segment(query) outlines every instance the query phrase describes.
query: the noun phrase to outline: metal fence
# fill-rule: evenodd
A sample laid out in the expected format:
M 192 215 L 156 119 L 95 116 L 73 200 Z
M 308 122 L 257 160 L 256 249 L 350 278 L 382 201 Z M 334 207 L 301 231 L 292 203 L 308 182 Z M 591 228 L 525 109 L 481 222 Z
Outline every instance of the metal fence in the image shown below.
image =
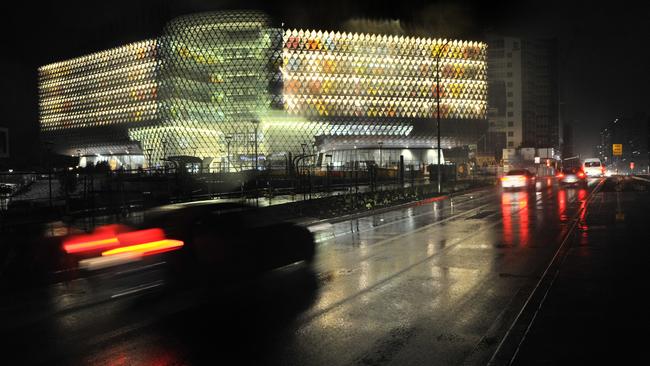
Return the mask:
M 433 185 L 437 179 L 435 166 L 425 166 L 405 163 L 393 168 L 380 168 L 375 165 L 358 163 L 349 166 L 297 167 L 288 172 L 273 170 L 251 170 L 232 173 L 213 173 L 191 174 L 184 170 L 165 169 L 149 170 L 118 170 L 78 169 L 53 172 L 22 172 L 0 174 L 0 183 L 13 185 L 0 196 L 0 225 L 6 225 L 19 220 L 44 220 L 72 216 L 124 215 L 130 212 L 164 204 L 211 199 L 235 199 L 263 206 L 335 196 L 359 196 L 366 193 L 393 191 L 411 187 Z M 448 183 L 490 179 L 495 175 L 488 171 L 470 175 L 458 176 L 455 165 L 444 166 L 442 179 L 445 183 L 444 189 L 454 189 Z

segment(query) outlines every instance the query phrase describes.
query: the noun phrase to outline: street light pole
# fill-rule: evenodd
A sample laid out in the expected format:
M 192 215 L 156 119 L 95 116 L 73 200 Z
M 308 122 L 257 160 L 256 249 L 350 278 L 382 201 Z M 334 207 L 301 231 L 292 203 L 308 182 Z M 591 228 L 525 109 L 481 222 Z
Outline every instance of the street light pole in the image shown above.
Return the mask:
M 162 140 L 163 150 L 163 163 L 164 173 L 167 174 L 167 165 L 165 162 L 167 158 L 167 151 L 166 147 L 167 142 L 166 140 Z
M 379 166 L 381 169 L 382 163 L 382 148 L 383 142 L 381 141 L 378 142 L 379 147 L 380 159 Z
M 258 171 L 258 125 L 256 122 L 255 129 L 254 142 L 255 166 L 255 171 Z
M 230 170 L 230 142 L 232 138 L 233 137 L 229 135 L 225 137 L 227 144 L 227 170 L 225 171 L 229 172 Z
M 302 167 L 300 175 L 300 180 L 301 184 L 300 185 L 303 191 L 303 200 L 306 200 L 306 193 L 304 187 L 304 176 L 303 176 L 305 172 L 305 162 L 306 158 L 305 149 L 307 145 L 306 143 L 301 143 L 302 153 Z
M 152 169 L 152 159 L 151 157 L 153 149 L 151 148 L 147 148 L 146 151 L 148 154 L 148 163 L 149 171 L 153 170 Z
M 317 153 L 316 154 L 317 147 L 317 143 L 315 139 L 314 138 L 312 153 L 312 161 L 311 166 L 309 170 L 309 180 L 310 194 L 310 198 L 311 200 L 312 191 L 314 188 L 315 183 L 314 182 L 314 177 L 316 173 Z
M 449 40 L 443 44 L 443 46 L 436 52 L 436 91 L 437 113 L 437 192 L 441 194 L 441 166 L 440 162 L 441 158 L 441 142 L 440 119 L 440 71 L 439 67 L 441 52 L 446 47 L 449 42 Z
M 166 145 L 167 141 L 165 140 L 162 141 L 163 149 L 163 160 L 166 160 L 167 154 Z

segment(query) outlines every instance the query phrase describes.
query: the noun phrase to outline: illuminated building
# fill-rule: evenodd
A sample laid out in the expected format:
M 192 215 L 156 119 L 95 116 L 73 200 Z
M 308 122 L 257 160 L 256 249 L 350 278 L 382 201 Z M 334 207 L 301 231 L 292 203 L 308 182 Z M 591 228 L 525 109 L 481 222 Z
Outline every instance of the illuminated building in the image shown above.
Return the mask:
M 95 161 L 108 159 L 112 166 L 122 165 L 127 158 L 135 160 L 134 164 L 142 165 L 143 159 L 139 143 L 130 139 L 128 134 L 129 128 L 139 125 L 156 125 L 160 123 L 157 97 L 158 83 L 156 77 L 158 61 L 156 55 L 158 43 L 154 40 L 148 40 L 49 65 L 39 68 L 39 100 L 41 133 L 45 141 L 52 142 L 56 151 L 66 154 L 84 156 L 83 161 L 88 160 Z
M 180 17 L 169 22 L 159 38 L 41 67 L 39 73 L 41 130 L 47 140 L 52 140 L 59 151 L 88 157 L 107 156 L 118 165 L 140 166 L 144 160 L 157 164 L 170 157 L 189 156 L 200 157 L 204 166 L 214 170 L 235 170 L 284 165 L 289 157 L 307 153 L 317 155 L 319 163 L 343 164 L 352 161 L 379 161 L 379 146 L 383 146 L 384 163 L 397 161 L 400 155 L 414 163 L 430 163 L 435 161 L 437 96 L 437 65 L 440 75 L 441 147 L 448 148 L 475 143 L 487 129 L 486 45 L 478 42 L 352 33 L 287 30 L 274 26 L 265 14 L 253 11 L 203 13 Z M 136 164 L 128 164 L 124 157 L 134 155 L 139 157 Z

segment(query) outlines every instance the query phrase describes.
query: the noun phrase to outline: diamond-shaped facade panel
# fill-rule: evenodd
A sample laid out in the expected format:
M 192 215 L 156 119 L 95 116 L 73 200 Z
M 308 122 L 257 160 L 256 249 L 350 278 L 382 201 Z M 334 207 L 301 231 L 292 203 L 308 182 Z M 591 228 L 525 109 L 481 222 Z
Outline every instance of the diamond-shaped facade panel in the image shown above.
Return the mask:
M 263 133 L 261 117 L 280 104 L 280 94 L 272 91 L 281 88 L 280 62 L 281 30 L 271 27 L 269 18 L 259 11 L 206 13 L 181 17 L 169 22 L 159 40 L 160 69 L 158 76 L 161 123 L 155 126 L 134 129 L 130 131 L 132 138 L 141 142 L 144 148 L 153 150 L 153 162 L 168 156 L 188 155 L 213 158 L 235 169 L 249 167 L 255 153 L 265 156 L 273 151 Z
M 99 151 L 114 153 L 139 152 L 139 146 L 128 138 L 127 128 L 140 125 L 153 125 L 159 123 L 158 84 L 157 79 L 158 61 L 157 40 L 147 40 L 73 59 L 44 66 L 39 69 L 39 120 L 44 141 L 52 142 L 57 150 L 74 155 L 80 150 L 85 154 L 93 154 Z
M 43 133 L 69 151 L 85 146 L 89 151 L 106 154 L 121 149 L 142 154 L 155 163 L 171 156 L 197 156 L 230 170 L 252 168 L 255 160 L 262 166 L 278 161 L 283 163 L 289 153 L 299 154 L 316 144 L 320 152 L 354 147 L 373 147 L 381 140 L 388 147 L 408 146 L 430 148 L 435 144 L 435 118 L 440 111 L 444 147 L 472 143 L 486 126 L 487 92 L 485 43 L 367 34 L 279 29 L 264 13 L 253 11 L 203 12 L 180 17 L 169 22 L 158 39 L 140 42 L 39 68 L 40 120 Z

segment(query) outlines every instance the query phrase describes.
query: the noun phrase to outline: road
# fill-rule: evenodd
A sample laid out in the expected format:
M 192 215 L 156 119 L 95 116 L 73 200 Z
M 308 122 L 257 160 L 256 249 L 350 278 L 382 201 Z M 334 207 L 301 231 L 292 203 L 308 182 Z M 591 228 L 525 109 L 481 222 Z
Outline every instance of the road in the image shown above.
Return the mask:
M 564 309 L 543 307 L 558 296 L 554 289 L 563 283 L 558 275 L 572 259 L 570 248 L 581 244 L 581 257 L 593 255 L 585 247 L 602 245 L 606 238 L 591 235 L 584 225 L 610 232 L 604 224 L 587 223 L 591 212 L 613 213 L 633 224 L 650 200 L 645 189 L 620 189 L 613 183 L 593 179 L 586 188 L 559 188 L 553 179 L 540 179 L 535 190 L 510 192 L 489 188 L 352 220 L 310 225 L 318 242 L 316 260 L 310 268 L 297 263 L 256 280 L 221 289 L 187 289 L 108 297 L 83 279 L 5 297 L 0 312 L 3 316 L 2 334 L 5 359 L 24 364 L 204 364 L 363 365 L 472 365 L 547 362 L 572 353 L 558 351 L 549 357 L 548 344 L 562 349 L 552 330 L 564 326 L 570 334 L 571 328 L 567 318 L 551 323 Z M 648 186 L 648 181 L 629 181 L 627 187 Z

